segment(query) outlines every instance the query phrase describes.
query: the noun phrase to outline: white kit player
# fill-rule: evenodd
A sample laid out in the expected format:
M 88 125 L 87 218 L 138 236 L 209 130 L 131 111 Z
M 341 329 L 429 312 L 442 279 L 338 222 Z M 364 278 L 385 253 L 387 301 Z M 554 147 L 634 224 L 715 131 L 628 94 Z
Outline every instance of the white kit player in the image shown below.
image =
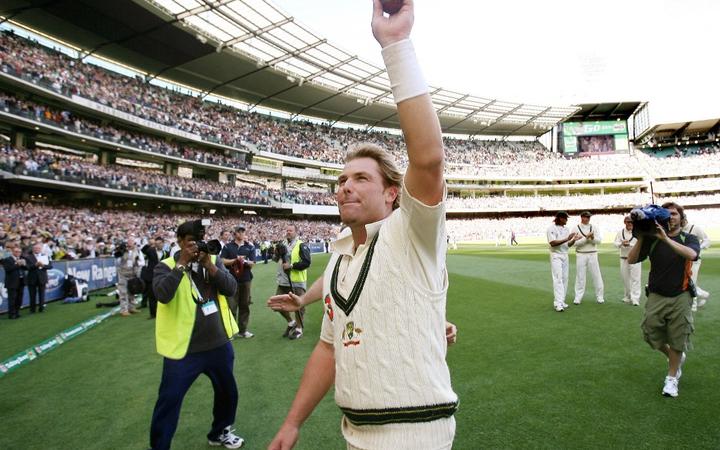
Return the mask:
M 693 299 L 692 311 L 697 311 L 697 308 L 704 306 L 710 294 L 706 291 L 698 286 L 698 276 L 701 264 L 701 257 L 692 263 L 692 271 L 691 278 L 695 286 L 697 294 L 697 297 Z M 688 223 L 687 218 L 684 216 L 682 223 L 682 231 L 696 236 L 700 244 L 701 252 L 709 247 L 710 247 L 711 242 L 708 235 L 702 228 L 697 225 Z
M 577 225 L 573 231 L 577 231 L 578 237 L 576 240 L 576 271 L 575 294 L 574 304 L 579 305 L 583 298 L 585 292 L 587 271 L 589 270 L 593 280 L 593 284 L 595 289 L 596 301 L 600 304 L 604 303 L 604 286 L 600 270 L 598 258 L 598 247 L 601 242 L 601 232 L 599 228 L 590 223 L 591 212 L 586 211 L 581 214 L 581 223 Z
M 554 224 L 549 227 L 546 232 L 548 242 L 550 246 L 550 257 L 552 278 L 553 282 L 554 304 L 554 309 L 559 312 L 565 311 L 569 306 L 565 301 L 567 293 L 569 268 L 568 255 L 569 247 L 572 246 L 577 238 L 577 234 L 565 227 L 568 219 L 568 214 L 562 211 L 557 213 L 554 220 Z
M 629 215 L 624 218 L 624 227 L 617 233 L 614 243 L 615 247 L 619 249 L 620 257 L 620 269 L 624 287 L 623 303 L 639 306 L 641 293 L 641 263 L 629 264 L 627 260 L 629 253 L 633 246 L 637 243 L 637 239 L 633 235 L 633 222 Z

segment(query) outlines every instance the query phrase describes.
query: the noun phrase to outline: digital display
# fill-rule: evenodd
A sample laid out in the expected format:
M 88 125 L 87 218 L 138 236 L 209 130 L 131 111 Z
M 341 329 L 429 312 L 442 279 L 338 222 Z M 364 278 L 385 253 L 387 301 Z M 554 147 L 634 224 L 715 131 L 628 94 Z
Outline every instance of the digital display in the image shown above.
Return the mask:
M 563 124 L 562 129 L 562 138 L 561 140 L 563 152 L 567 154 L 596 154 L 620 152 L 625 152 L 629 150 L 628 139 L 628 130 L 626 121 L 596 121 L 594 122 L 568 122 Z

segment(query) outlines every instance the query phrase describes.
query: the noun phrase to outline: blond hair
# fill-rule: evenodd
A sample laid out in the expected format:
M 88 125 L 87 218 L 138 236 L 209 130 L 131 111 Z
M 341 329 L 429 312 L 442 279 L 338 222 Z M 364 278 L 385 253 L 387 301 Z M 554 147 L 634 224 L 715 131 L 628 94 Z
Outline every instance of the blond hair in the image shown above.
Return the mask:
M 360 143 L 351 147 L 346 155 L 345 160 L 346 164 L 354 159 L 363 158 L 369 158 L 374 160 L 378 164 L 384 183 L 385 187 L 398 187 L 398 194 L 392 205 L 393 210 L 398 208 L 401 190 L 403 176 L 397 167 L 394 158 L 386 151 L 376 144 L 368 143 Z

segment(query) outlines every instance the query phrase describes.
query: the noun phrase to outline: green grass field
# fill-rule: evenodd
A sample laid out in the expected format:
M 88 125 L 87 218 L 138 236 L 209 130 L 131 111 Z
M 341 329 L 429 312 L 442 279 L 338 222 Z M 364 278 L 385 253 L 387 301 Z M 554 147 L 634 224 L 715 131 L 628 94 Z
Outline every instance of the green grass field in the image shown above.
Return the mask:
M 713 298 L 696 316 L 695 349 L 688 356 L 677 400 L 660 396 L 667 363 L 643 342 L 639 327 L 643 309 L 621 304 L 622 291 L 617 254 L 607 245 L 600 255 L 606 290 L 604 306 L 594 303 L 590 280 L 584 303 L 560 314 L 553 311 L 548 253 L 544 245 L 509 248 L 465 246 L 447 256 L 451 283 L 448 299 L 448 318 L 459 326 L 459 341 L 447 353 L 454 386 L 462 401 L 457 416 L 456 449 L 514 448 L 578 449 L 583 448 L 720 449 L 720 430 L 717 426 L 720 401 L 720 300 Z M 161 373 L 161 358 L 154 351 L 153 323 L 145 313 L 128 318 L 115 317 L 0 379 L 0 449 L 147 449 L 149 424 Z M 319 303 L 309 308 L 305 338 L 293 342 L 280 338 L 285 326 L 281 317 L 263 305 L 274 289 L 274 264 L 256 266 L 251 321 L 254 340 L 235 340 L 235 371 L 240 393 L 236 427 L 249 449 L 264 449 L 279 427 L 292 400 L 306 360 L 317 339 L 322 311 Z M 93 302 L 73 305 L 51 304 L 45 314 L 0 322 L 0 361 L 99 312 Z M 200 378 L 186 396 L 173 449 L 204 449 L 211 418 L 212 389 L 208 378 Z M 344 449 L 339 429 L 340 414 L 329 394 L 303 428 L 298 449 Z M 699 284 L 708 291 L 720 294 L 720 251 L 705 251 Z M 315 256 L 310 278 L 320 274 L 328 256 Z M 571 289 L 574 282 L 574 257 L 571 257 Z

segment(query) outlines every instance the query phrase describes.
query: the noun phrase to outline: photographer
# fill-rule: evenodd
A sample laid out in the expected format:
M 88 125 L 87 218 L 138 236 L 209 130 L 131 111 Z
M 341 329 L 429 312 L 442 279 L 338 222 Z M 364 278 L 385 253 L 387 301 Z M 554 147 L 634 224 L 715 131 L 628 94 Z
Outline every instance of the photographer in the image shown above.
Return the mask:
M 131 235 L 127 243 L 121 242 L 114 253 L 116 259 L 117 273 L 117 286 L 121 311 L 119 315 L 126 317 L 139 312 L 133 304 L 134 296 L 129 293 L 128 288 L 128 280 L 138 277 L 140 269 L 144 264 L 144 260 L 136 245 L 135 237 Z
M 307 269 L 311 263 L 311 253 L 307 245 L 298 238 L 296 225 L 288 225 L 286 229 L 286 236 L 287 242 L 280 242 L 276 245 L 273 260 L 278 263 L 277 272 L 277 286 L 276 295 L 280 295 L 292 293 L 300 297 L 307 291 Z M 305 309 L 304 307 L 294 312 L 296 320 L 292 320 L 290 313 L 285 311 L 279 311 L 288 324 L 282 336 L 294 340 L 301 338 L 303 334 L 303 320 Z
M 162 377 L 157 401 L 153 412 L 150 436 L 151 449 L 169 449 L 178 421 L 182 402 L 186 393 L 200 374 L 205 374 L 211 379 L 214 392 L 213 423 L 207 436 L 210 445 L 236 449 L 243 445 L 243 439 L 235 435 L 231 427 L 235 420 L 238 397 L 237 387 L 233 373 L 234 352 L 229 339 L 237 332 L 237 325 L 229 309 L 227 298 L 235 293 L 237 284 L 218 257 L 197 249 L 204 235 L 204 227 L 201 221 L 189 221 L 180 225 L 177 230 L 178 242 L 180 249 L 175 255 L 165 259 L 154 268 L 153 287 L 158 302 L 156 325 L 156 346 L 158 353 L 164 357 Z
M 142 247 L 141 251 L 145 257 L 146 264 L 141 271 L 141 278 L 145 284 L 145 289 L 143 293 L 142 307 L 149 305 L 150 314 L 150 318 L 156 318 L 157 302 L 152 286 L 154 270 L 158 263 L 168 257 L 169 253 L 164 250 L 164 241 L 162 237 L 157 237 L 151 242 Z
M 700 246 L 696 237 L 681 231 L 682 223 L 685 217 L 683 207 L 671 202 L 661 205 L 669 212 L 668 231 L 656 221 L 654 231 L 638 232 L 646 227 L 634 224 L 638 241 L 628 254 L 628 264 L 634 264 L 650 258 L 650 269 L 644 318 L 641 326 L 646 341 L 653 348 L 663 353 L 668 359 L 669 365 L 662 392 L 663 396 L 678 397 L 678 383 L 682 373 L 682 367 L 694 328 L 691 307 L 693 295 L 690 291 L 692 287 L 690 270 L 692 263 L 700 256 Z
M 17 319 L 21 316 L 19 314 L 22 304 L 27 268 L 27 261 L 21 256 L 22 252 L 21 246 L 17 242 L 6 246 L 12 254 L 1 261 L 5 271 L 5 285 L 7 289 L 8 309 L 8 319 Z
M 253 276 L 252 272 L 252 268 L 255 264 L 255 248 L 250 242 L 245 239 L 245 232 L 246 230 L 244 226 L 238 226 L 235 230 L 235 239 L 223 247 L 220 255 L 222 262 L 231 272 L 237 283 L 237 290 L 233 296 L 229 298 L 230 308 L 237 321 L 239 332 L 238 336 L 242 338 L 251 338 L 255 335 L 248 330 L 248 325 L 250 313 L 249 306 L 251 302 L 251 284 Z

